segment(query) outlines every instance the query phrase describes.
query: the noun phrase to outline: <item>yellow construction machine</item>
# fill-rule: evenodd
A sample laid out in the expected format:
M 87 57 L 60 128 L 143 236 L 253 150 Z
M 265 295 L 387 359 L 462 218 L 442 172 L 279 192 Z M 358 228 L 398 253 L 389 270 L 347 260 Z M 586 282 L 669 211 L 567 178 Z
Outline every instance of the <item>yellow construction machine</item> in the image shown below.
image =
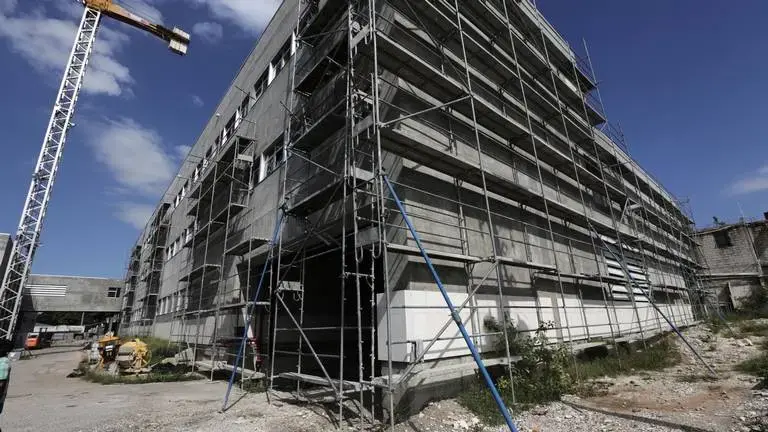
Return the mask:
M 99 361 L 97 367 L 103 369 L 116 373 L 145 373 L 150 371 L 149 362 L 151 359 L 151 352 L 146 343 L 137 338 L 121 342 L 120 338 L 109 332 L 99 339 L 98 343 L 99 357 Z
M 136 373 L 149 372 L 149 363 L 151 359 L 151 352 L 146 343 L 137 338 L 126 342 L 120 345 L 116 359 L 117 365 L 122 373 Z

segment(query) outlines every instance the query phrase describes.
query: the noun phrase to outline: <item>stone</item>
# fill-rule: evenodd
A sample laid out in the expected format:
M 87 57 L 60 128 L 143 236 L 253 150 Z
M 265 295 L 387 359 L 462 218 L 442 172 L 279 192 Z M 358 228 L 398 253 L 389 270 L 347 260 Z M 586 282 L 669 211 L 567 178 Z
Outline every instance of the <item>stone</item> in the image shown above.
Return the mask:
M 549 410 L 548 409 L 546 406 L 537 406 L 530 412 L 535 415 L 542 416 L 547 414 Z

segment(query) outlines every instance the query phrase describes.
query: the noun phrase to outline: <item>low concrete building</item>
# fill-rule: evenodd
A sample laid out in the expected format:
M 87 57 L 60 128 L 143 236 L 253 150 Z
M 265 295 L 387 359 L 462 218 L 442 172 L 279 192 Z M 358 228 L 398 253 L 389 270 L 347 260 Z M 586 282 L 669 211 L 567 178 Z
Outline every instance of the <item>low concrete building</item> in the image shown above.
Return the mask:
M 36 315 L 42 312 L 113 313 L 117 315 L 120 311 L 123 303 L 123 291 L 125 282 L 121 279 L 79 276 L 51 275 L 31 274 L 23 288 L 20 314 L 19 333 L 31 331 Z M 11 252 L 12 242 L 9 234 L 0 233 L 0 279 L 3 275 Z
M 120 279 L 78 276 L 44 275 L 33 274 L 29 277 L 23 291 L 22 304 L 22 312 L 96 312 L 119 313 L 122 305 L 124 281 Z
M 695 234 L 697 245 L 697 259 L 701 265 L 700 276 L 702 284 L 712 302 L 727 310 L 741 309 L 747 306 L 748 300 L 757 291 L 766 289 L 765 275 L 768 270 L 768 212 L 764 220 L 742 221 L 734 223 L 718 223 L 712 226 L 698 230 Z

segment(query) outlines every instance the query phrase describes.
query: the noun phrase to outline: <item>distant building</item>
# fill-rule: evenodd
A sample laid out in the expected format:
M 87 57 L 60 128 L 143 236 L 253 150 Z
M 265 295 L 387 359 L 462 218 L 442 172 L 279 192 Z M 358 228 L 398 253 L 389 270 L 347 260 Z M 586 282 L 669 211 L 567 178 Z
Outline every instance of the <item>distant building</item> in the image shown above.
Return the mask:
M 22 292 L 22 296 L 19 334 L 32 331 L 36 316 L 42 312 L 112 313 L 117 314 L 121 309 L 124 300 L 123 291 L 125 281 L 118 279 L 78 276 L 47 275 L 31 274 L 26 282 Z M 14 243 L 9 234 L 0 233 L 0 284 Z M 110 317 L 109 326 L 113 322 Z
M 765 288 L 765 276 L 768 264 L 768 212 L 765 219 L 756 221 L 743 221 L 717 225 L 699 230 L 695 235 L 698 245 L 697 255 L 702 268 L 700 272 L 703 288 L 711 293 L 711 298 L 716 299 L 720 306 L 728 310 L 744 308 L 746 300 L 759 288 Z

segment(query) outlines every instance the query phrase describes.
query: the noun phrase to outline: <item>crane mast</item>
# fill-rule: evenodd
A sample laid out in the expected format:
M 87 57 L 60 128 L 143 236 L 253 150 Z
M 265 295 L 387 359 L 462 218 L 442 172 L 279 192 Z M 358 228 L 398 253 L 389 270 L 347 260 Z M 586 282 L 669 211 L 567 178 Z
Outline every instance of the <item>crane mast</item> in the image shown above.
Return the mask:
M 102 15 L 109 16 L 151 33 L 168 42 L 171 50 L 178 54 L 185 54 L 189 41 L 189 35 L 178 29 L 169 30 L 134 15 L 109 0 L 83 0 L 84 10 L 64 74 L 59 89 L 30 184 L 8 262 L 0 288 L 0 338 L 13 340 L 20 311 L 22 295 L 40 239 L 42 228 L 55 179 L 60 163 L 68 131 L 71 126 L 75 108 Z

